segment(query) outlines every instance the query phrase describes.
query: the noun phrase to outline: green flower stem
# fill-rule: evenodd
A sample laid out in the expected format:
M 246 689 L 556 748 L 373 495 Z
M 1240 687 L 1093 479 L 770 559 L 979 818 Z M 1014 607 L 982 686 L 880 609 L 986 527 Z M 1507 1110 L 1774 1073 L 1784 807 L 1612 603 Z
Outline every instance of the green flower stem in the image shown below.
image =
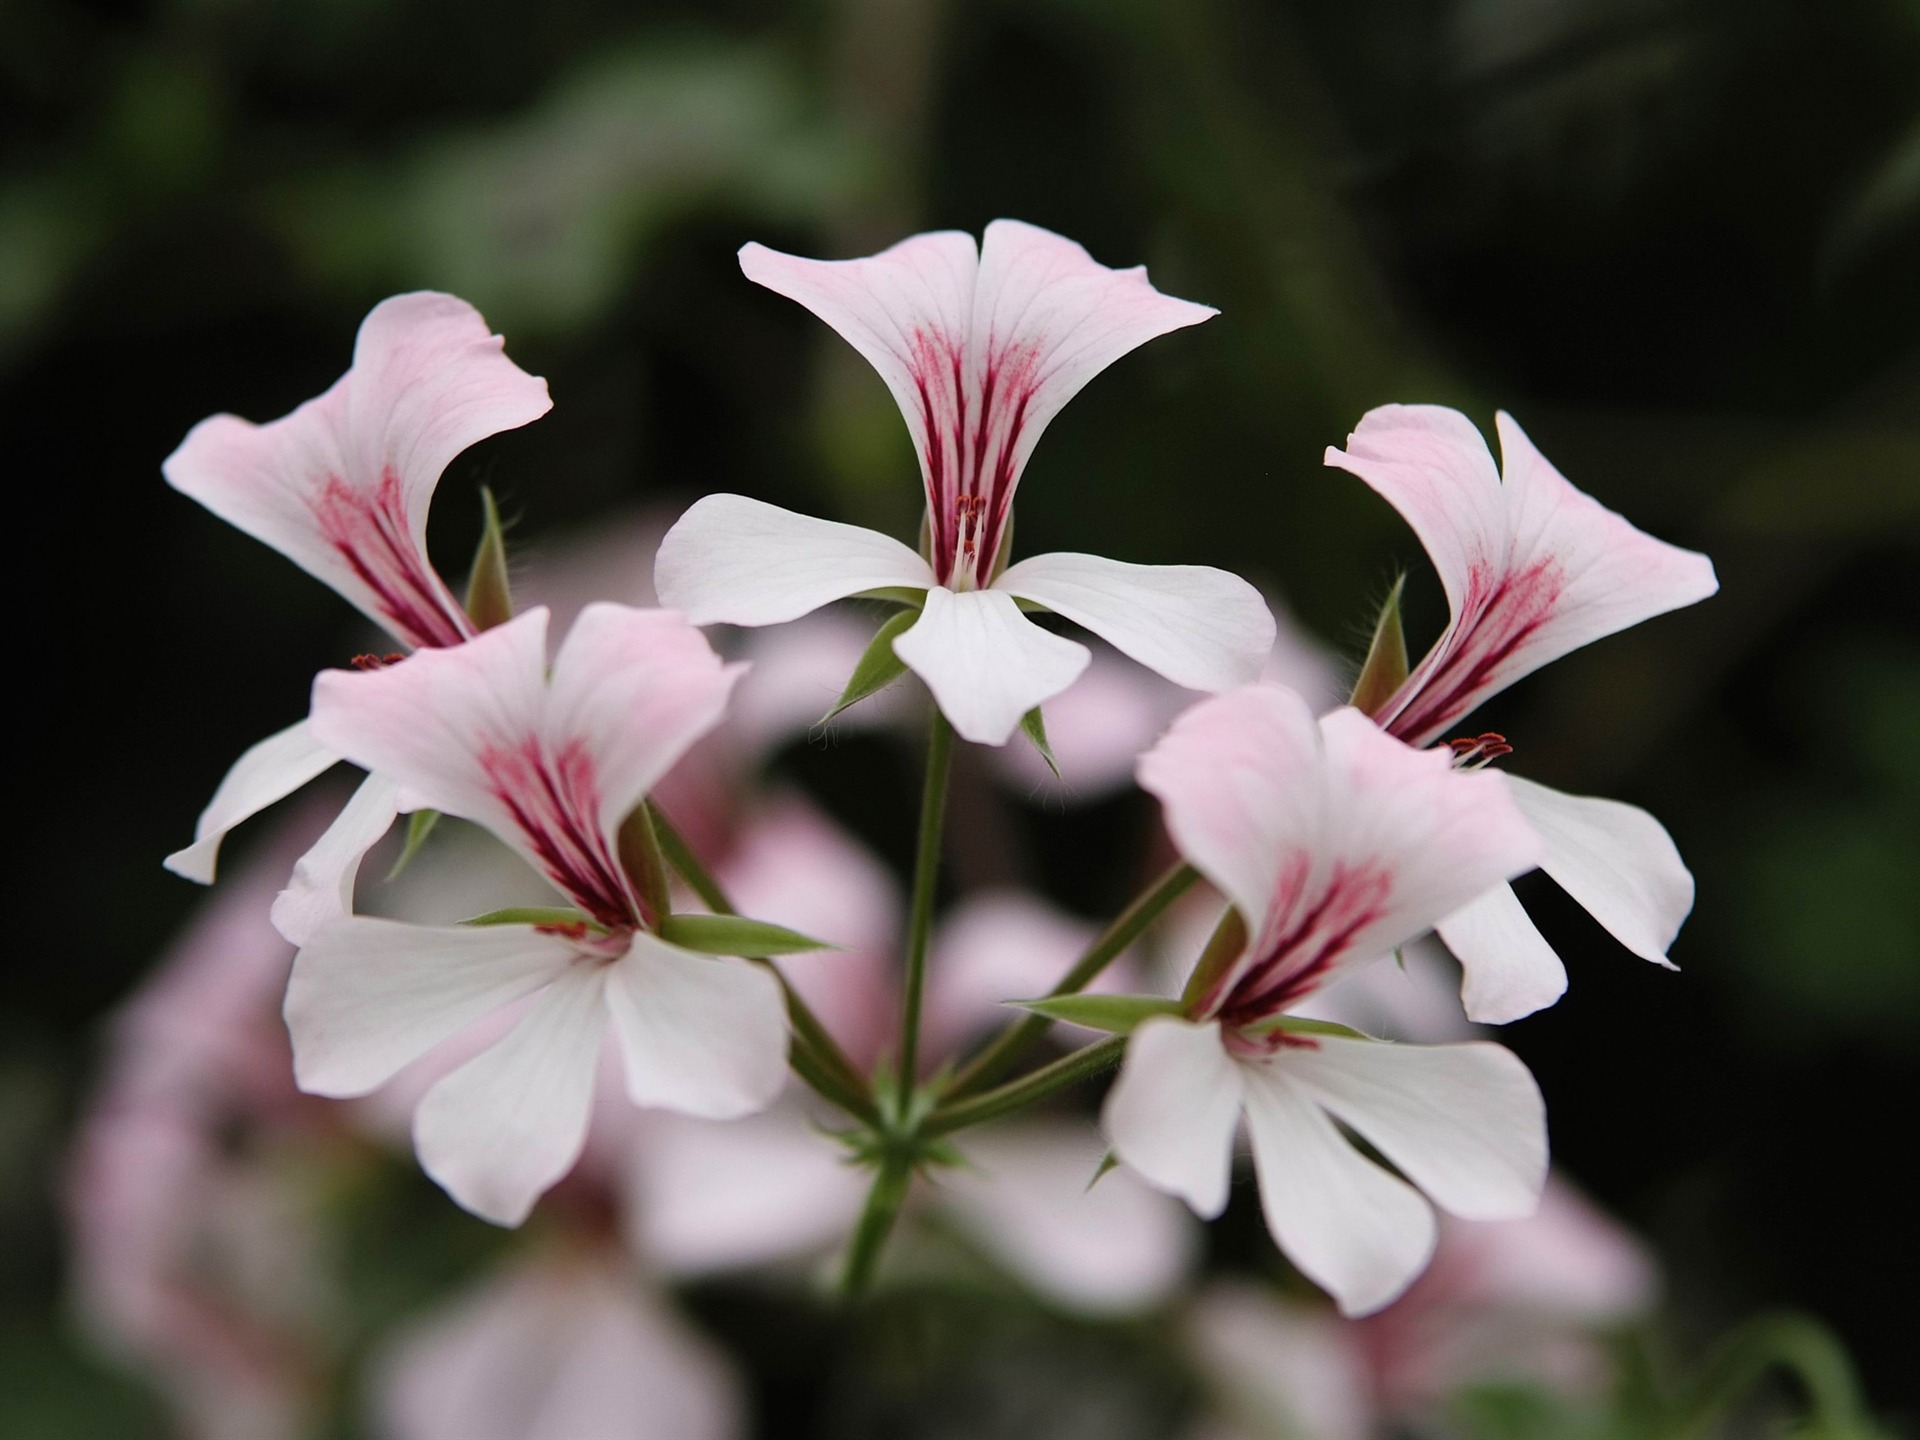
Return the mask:
M 1049 993 L 1049 997 L 1079 992 L 1091 981 L 1199 878 L 1197 870 L 1181 861 L 1165 872 L 1115 919 Z M 1025 1049 L 1041 1037 L 1053 1022 L 1039 1014 L 1028 1014 L 1008 1026 L 956 1073 L 944 1092 L 949 1101 L 979 1090 L 1003 1074 Z
M 871 1086 L 775 964 L 759 960 L 779 981 L 796 1041 L 790 1055 L 795 1073 L 822 1097 L 864 1122 L 873 1123 L 878 1117 Z M 738 915 L 726 892 L 661 808 L 649 800 L 647 809 L 661 853 L 714 914 Z
M 858 1297 L 868 1290 L 876 1272 L 880 1255 L 897 1219 L 911 1182 L 914 1167 L 904 1155 L 890 1154 L 881 1162 L 850 1243 L 843 1278 L 843 1290 L 850 1297 Z
M 1016 1080 L 966 1099 L 941 1105 L 922 1123 L 919 1134 L 928 1137 L 951 1133 L 1029 1106 L 1053 1093 L 1098 1074 L 1117 1063 L 1124 1051 L 1128 1037 L 1114 1034 L 1045 1065 Z
M 1796 1433 L 1825 1440 L 1882 1440 L 1884 1433 L 1869 1419 L 1850 1361 L 1831 1331 L 1808 1316 L 1786 1312 L 1759 1316 L 1726 1338 L 1707 1362 L 1697 1392 L 1662 1440 L 1705 1440 L 1725 1418 L 1727 1413 L 1755 1383 L 1776 1366 L 1792 1375 L 1805 1391 L 1813 1422 Z
M 897 1095 L 901 1116 L 907 1115 L 917 1079 L 918 1044 L 927 954 L 933 919 L 953 738 L 951 726 L 935 704 L 932 710 L 909 916 L 898 1072 Z

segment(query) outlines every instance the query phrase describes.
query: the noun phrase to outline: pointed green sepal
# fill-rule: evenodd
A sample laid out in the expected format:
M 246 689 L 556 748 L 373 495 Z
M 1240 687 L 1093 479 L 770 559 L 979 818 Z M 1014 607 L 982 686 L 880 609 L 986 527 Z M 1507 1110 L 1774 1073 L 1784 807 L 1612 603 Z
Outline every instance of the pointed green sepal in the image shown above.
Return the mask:
M 483 531 L 472 565 L 465 598 L 465 610 L 475 626 L 483 631 L 510 620 L 514 615 L 503 528 L 497 505 L 489 489 L 483 486 L 481 490 L 483 509 Z
M 650 923 L 658 923 L 670 914 L 669 868 L 653 823 L 650 807 L 644 801 L 630 813 L 618 832 L 618 855 L 624 870 L 635 887 L 642 904 L 643 917 Z
M 1094 1173 L 1084 1189 L 1089 1192 L 1108 1174 L 1119 1166 L 1120 1162 L 1116 1152 L 1108 1150 L 1103 1155 Z
M 1401 599 L 1404 583 L 1403 576 L 1396 580 L 1381 608 L 1367 656 L 1353 690 L 1349 703 L 1367 715 L 1377 714 L 1403 685 L 1409 673 L 1408 657 L 1401 615 Z
M 1291 1015 L 1281 1015 L 1244 1027 L 1248 1033 L 1268 1033 L 1279 1031 L 1310 1038 L 1322 1036 L 1370 1041 L 1374 1038 L 1348 1026 Z
M 1020 728 L 1042 757 L 1057 780 L 1061 778 L 1060 771 L 1048 742 L 1041 708 L 1037 706 L 1024 714 L 1020 723 Z
M 581 925 L 598 932 L 603 929 L 582 912 L 569 907 L 510 907 L 489 912 L 460 922 L 469 926 L 489 926 L 510 924 L 561 927 Z
M 889 618 L 878 630 L 857 664 L 840 697 L 818 723 L 824 724 L 852 705 L 884 688 L 905 673 L 906 667 L 894 652 L 893 641 L 921 617 L 919 610 L 903 610 Z
M 385 877 L 388 882 L 397 879 L 413 860 L 435 827 L 440 818 L 440 812 L 428 809 L 413 811 L 409 818 L 406 838 L 402 851 Z
M 1183 990 L 1182 999 L 1184 1005 L 1190 1008 L 1198 1005 L 1215 983 L 1244 951 L 1248 942 L 1246 927 L 1237 910 L 1229 909 L 1216 927 Z
M 783 927 L 738 916 L 680 913 L 667 916 L 658 927 L 660 938 L 676 946 L 701 953 L 754 959 L 840 948 Z
M 1007 1003 L 1048 1018 L 1110 1033 L 1128 1034 L 1147 1019 L 1163 1015 L 1181 1015 L 1185 1007 L 1181 1001 L 1160 996 L 1096 994 L 1069 994 Z

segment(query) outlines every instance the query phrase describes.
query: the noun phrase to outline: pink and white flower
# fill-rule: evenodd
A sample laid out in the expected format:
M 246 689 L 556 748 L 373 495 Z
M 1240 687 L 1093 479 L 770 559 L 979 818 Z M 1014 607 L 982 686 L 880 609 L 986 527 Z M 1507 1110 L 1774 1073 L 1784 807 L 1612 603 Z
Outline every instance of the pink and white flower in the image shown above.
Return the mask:
M 920 619 L 893 644 L 897 657 L 924 680 L 959 734 L 978 743 L 1003 745 L 1026 712 L 1069 687 L 1090 661 L 1086 647 L 1037 626 L 1022 615 L 1021 602 L 1058 613 L 1185 688 L 1218 691 L 1254 679 L 1273 639 L 1274 625 L 1256 590 L 1237 577 L 1206 566 L 1141 566 L 1083 554 L 1054 553 L 1006 566 L 1015 490 L 1040 433 L 1072 396 L 1114 361 L 1153 337 L 1206 320 L 1215 310 L 1156 292 L 1141 268 L 1112 271 L 1065 238 L 1016 221 L 989 224 L 980 245 L 959 231 L 921 234 L 867 259 L 817 262 L 749 244 L 739 254 L 746 276 L 808 307 L 873 363 L 901 408 L 917 449 L 927 500 L 926 555 L 872 530 L 808 517 L 737 495 L 711 495 L 694 504 L 664 540 L 655 570 L 659 595 L 699 624 L 767 625 L 789 621 L 838 599 L 873 590 L 905 590 L 923 598 Z
M 237 527 L 274 548 L 342 595 L 407 649 L 458 645 L 474 634 L 474 625 L 426 556 L 425 533 L 431 497 L 448 463 L 478 440 L 537 420 L 551 407 L 546 384 L 515 366 L 474 307 L 450 295 L 419 291 L 384 300 L 362 321 L 350 370 L 325 393 L 264 426 L 222 413 L 199 422 L 162 466 L 167 482 Z M 230 770 L 197 823 L 194 843 L 166 858 L 169 870 L 205 884 L 213 879 L 219 843 L 228 830 L 312 780 L 340 759 L 302 721 L 251 747 Z
M 680 950 L 651 934 L 652 915 L 621 864 L 618 833 L 628 815 L 690 745 L 717 724 L 740 668 L 726 666 L 679 614 L 596 603 L 582 612 L 546 673 L 546 610 L 536 608 L 456 648 L 426 651 L 377 672 L 326 671 L 315 682 L 312 727 L 323 744 L 418 796 L 421 804 L 478 823 L 521 854 L 577 908 L 577 921 L 427 927 L 350 915 L 322 927 L 297 956 L 285 1003 L 301 1088 L 329 1096 L 363 1095 L 483 1016 L 532 996 L 528 1009 L 504 1038 L 433 1085 L 415 1111 L 414 1140 L 424 1168 L 469 1210 L 502 1224 L 519 1224 L 538 1196 L 572 1167 L 583 1145 L 604 1030 L 612 1020 L 632 1101 L 716 1119 L 748 1114 L 768 1104 L 785 1082 L 785 1017 L 777 982 L 753 965 Z
M 1535 1204 L 1547 1165 L 1544 1114 L 1537 1086 L 1516 1056 L 1492 1044 L 1396 1045 L 1287 1016 L 1294 1007 L 1343 971 L 1386 954 L 1490 886 L 1537 863 L 1541 845 L 1496 775 L 1458 772 L 1444 753 L 1413 751 L 1354 711 L 1343 708 L 1316 722 L 1304 701 L 1280 686 L 1256 685 L 1198 704 L 1139 763 L 1140 783 L 1163 802 L 1167 827 L 1181 853 L 1228 897 L 1249 933 L 1244 949 L 1205 982 L 1185 1017 L 1153 1017 L 1135 1031 L 1103 1118 L 1120 1159 L 1209 1219 L 1227 1202 L 1235 1130 L 1245 1112 L 1266 1221 L 1281 1249 L 1350 1314 L 1368 1313 L 1390 1302 L 1426 1264 L 1436 1239 L 1434 1215 L 1420 1191 L 1451 1213 L 1486 1220 L 1527 1214 Z M 1377 1148 L 1412 1184 L 1369 1160 L 1340 1133 L 1336 1120 Z
M 1441 740 L 1487 698 L 1540 667 L 1590 642 L 1716 593 L 1717 581 L 1709 558 L 1650 537 L 1567 482 L 1504 411 L 1496 417 L 1504 464 L 1499 470 L 1474 424 L 1448 407 L 1390 405 L 1366 413 L 1343 451 L 1329 447 L 1325 460 L 1360 477 L 1400 512 L 1420 539 L 1440 576 L 1452 614 L 1439 640 L 1373 717 L 1388 733 L 1417 746 Z M 1633 953 L 1660 965 L 1693 904 L 1694 883 L 1664 827 L 1644 810 L 1614 801 L 1565 794 L 1515 778 L 1512 796 L 1546 843 L 1540 866 Z M 1509 886 L 1501 883 L 1440 924 L 1439 932 L 1466 970 L 1462 997 L 1473 1019 L 1502 1024 L 1553 1003 L 1567 986 L 1564 965 L 1527 917 Z

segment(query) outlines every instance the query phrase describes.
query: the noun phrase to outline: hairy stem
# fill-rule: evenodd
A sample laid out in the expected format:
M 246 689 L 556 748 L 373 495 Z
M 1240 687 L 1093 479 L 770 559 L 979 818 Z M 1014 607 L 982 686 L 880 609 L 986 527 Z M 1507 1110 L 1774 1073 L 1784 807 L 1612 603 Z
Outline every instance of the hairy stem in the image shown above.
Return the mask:
M 950 1102 L 933 1111 L 919 1129 L 923 1137 L 946 1134 L 1022 1109 L 1060 1090 L 1098 1074 L 1117 1063 L 1124 1051 L 1128 1037 L 1114 1034 L 1060 1058 L 1013 1081 L 966 1099 Z
M 1053 996 L 1076 993 L 1089 983 L 1200 877 L 1192 867 L 1181 861 L 1165 872 L 1113 921 L 1047 995 Z M 954 1075 L 944 1094 L 950 1101 L 982 1089 L 1005 1072 L 1022 1052 L 1043 1035 L 1053 1022 L 1041 1015 L 1031 1014 L 1011 1023 Z
M 901 1116 L 907 1113 L 917 1078 L 918 1044 L 927 955 L 933 919 L 953 738 L 952 728 L 936 705 L 932 709 L 909 917 L 900 1039 L 897 1093 Z

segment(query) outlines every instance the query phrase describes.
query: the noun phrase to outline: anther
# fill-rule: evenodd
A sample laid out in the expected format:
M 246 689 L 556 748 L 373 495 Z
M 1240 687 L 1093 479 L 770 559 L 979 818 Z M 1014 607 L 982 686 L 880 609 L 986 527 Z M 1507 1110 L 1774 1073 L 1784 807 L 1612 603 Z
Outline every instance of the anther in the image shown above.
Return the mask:
M 400 652 L 390 652 L 383 656 L 366 653 L 358 654 L 352 657 L 351 663 L 353 668 L 363 671 L 376 671 L 400 662 L 406 657 Z
M 1481 768 L 1492 761 L 1511 754 L 1514 747 L 1498 732 L 1485 732 L 1477 736 L 1455 738 L 1446 742 L 1452 752 L 1456 768 Z

